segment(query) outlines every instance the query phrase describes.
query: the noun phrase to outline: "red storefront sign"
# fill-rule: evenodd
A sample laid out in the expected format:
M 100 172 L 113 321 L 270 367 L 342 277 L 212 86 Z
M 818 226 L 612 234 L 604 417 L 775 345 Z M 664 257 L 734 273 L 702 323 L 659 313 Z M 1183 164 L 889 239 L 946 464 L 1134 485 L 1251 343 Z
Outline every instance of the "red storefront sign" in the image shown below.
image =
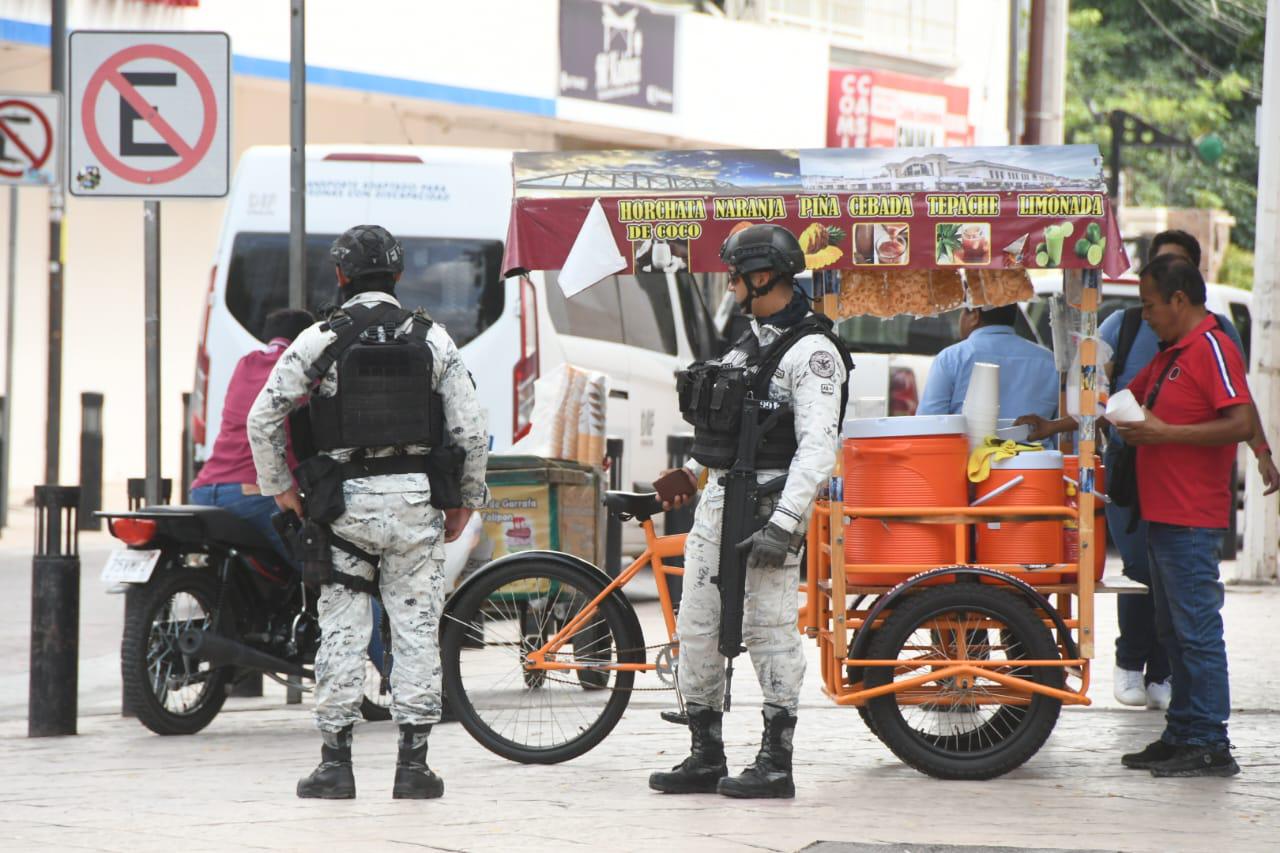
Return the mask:
M 828 147 L 935 147 L 973 144 L 974 133 L 968 117 L 969 89 L 911 75 L 869 69 L 834 69 L 829 72 L 829 90 L 826 143 Z

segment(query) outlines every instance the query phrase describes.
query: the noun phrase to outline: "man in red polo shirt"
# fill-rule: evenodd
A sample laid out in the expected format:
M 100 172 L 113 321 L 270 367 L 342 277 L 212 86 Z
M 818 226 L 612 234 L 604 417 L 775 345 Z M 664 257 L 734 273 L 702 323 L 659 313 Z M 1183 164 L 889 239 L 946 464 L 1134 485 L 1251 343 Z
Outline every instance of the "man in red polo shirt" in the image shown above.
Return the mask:
M 257 473 L 245 430 L 248 413 L 276 363 L 296 336 L 315 322 L 314 317 L 305 310 L 281 309 L 269 314 L 265 320 L 263 335 L 268 342 L 265 348 L 248 353 L 236 365 L 225 396 L 220 429 L 211 453 L 192 486 L 190 499 L 193 504 L 221 507 L 245 519 L 265 535 L 286 559 L 288 553 L 271 523 L 272 516 L 278 511 L 274 498 L 262 495 L 257 484 Z M 291 468 L 297 464 L 291 452 L 289 462 Z
M 1144 405 L 1145 420 L 1114 425 L 1126 443 L 1137 447 L 1137 477 L 1141 517 L 1149 523 L 1148 550 L 1158 635 L 1169 656 L 1172 673 L 1172 696 L 1162 737 L 1139 752 L 1122 756 L 1124 767 L 1150 770 L 1154 776 L 1230 776 L 1239 772 L 1228 742 L 1229 691 L 1227 661 L 1221 614 L 1224 592 L 1219 577 L 1220 546 L 1231 503 L 1230 474 L 1237 444 L 1253 435 L 1251 403 L 1242 356 L 1205 308 L 1206 288 L 1198 269 L 1178 256 L 1159 256 L 1142 270 L 1139 290 L 1144 317 L 1161 343 L 1162 350 L 1127 386 Z

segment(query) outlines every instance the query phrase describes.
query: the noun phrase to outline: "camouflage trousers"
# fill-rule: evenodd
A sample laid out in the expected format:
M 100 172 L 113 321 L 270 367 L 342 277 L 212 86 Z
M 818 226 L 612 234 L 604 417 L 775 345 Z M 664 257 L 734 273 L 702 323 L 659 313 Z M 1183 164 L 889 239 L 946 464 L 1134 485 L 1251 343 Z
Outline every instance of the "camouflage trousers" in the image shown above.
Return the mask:
M 719 587 L 711 581 L 718 574 L 720 541 L 724 502 L 724 490 L 712 481 L 704 491 L 696 509 L 694 522 L 686 540 L 683 594 L 677 622 L 679 645 L 678 684 L 685 701 L 720 710 L 723 706 L 725 679 L 725 659 L 718 651 L 720 608 Z M 792 552 L 781 569 L 748 569 L 745 581 L 743 639 L 763 693 L 765 703 L 796 712 L 805 666 L 801 637 L 797 629 L 799 570 L 799 556 Z M 774 498 L 762 499 L 758 508 L 761 519 L 773 511 Z
M 381 557 L 380 584 L 383 604 L 389 616 L 394 664 L 391 677 L 392 715 L 398 724 L 438 723 L 441 713 L 441 671 L 438 634 L 444 595 L 443 514 L 430 505 L 428 492 L 374 493 L 346 490 L 347 511 L 331 525 L 333 532 L 364 550 Z M 317 604 L 322 641 L 316 659 L 315 719 L 319 730 L 333 732 L 359 721 L 372 627 L 372 606 L 370 597 L 341 585 L 324 585 Z M 333 555 L 336 570 L 372 579 L 373 567 L 335 548 Z

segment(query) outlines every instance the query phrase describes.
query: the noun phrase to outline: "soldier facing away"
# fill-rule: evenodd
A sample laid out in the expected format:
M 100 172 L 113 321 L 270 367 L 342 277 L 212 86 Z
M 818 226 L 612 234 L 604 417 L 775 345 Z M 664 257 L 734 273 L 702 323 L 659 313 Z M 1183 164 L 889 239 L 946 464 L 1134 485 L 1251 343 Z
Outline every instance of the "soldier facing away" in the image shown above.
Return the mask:
M 341 307 L 326 320 L 303 331 L 281 357 L 250 412 L 248 430 L 262 494 L 273 495 L 280 509 L 318 523 L 333 542 L 330 571 L 316 572 L 308 579 L 321 584 L 318 612 L 322 640 L 316 660 L 315 720 L 323 739 L 320 766 L 297 784 L 299 798 L 351 798 L 356 795 L 351 760 L 352 726 L 359 718 L 371 624 L 370 580 L 376 577 L 389 618 L 395 662 L 391 678 L 392 714 L 401 729 L 393 797 L 419 799 L 441 797 L 444 783 L 425 763 L 430 726 L 440 720 L 442 703 L 438 631 L 444 599 L 444 543 L 460 536 L 472 513 L 486 502 L 487 426 L 471 377 L 447 332 L 423 313 L 403 311 L 393 292 L 405 264 L 401 244 L 380 226 L 361 225 L 337 237 L 330 251 L 340 289 Z M 297 468 L 302 495 L 287 467 L 285 423 L 291 411 L 307 400 L 316 453 Z

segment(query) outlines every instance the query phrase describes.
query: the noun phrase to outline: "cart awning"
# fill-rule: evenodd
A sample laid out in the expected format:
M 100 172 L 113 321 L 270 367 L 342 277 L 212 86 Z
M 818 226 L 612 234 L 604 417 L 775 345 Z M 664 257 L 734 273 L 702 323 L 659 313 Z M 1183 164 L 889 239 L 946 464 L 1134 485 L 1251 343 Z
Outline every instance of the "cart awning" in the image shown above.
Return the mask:
M 886 271 L 916 269 L 1100 268 L 1114 276 L 1130 267 L 1104 186 L 1101 155 L 1095 145 L 992 148 L 630 151 L 516 153 L 513 164 L 515 193 L 503 268 L 511 275 L 530 270 L 563 270 L 560 281 L 567 294 L 614 272 L 661 271 L 724 272 L 718 251 L 733 229 L 768 222 L 789 228 L 801 240 L 810 269 Z

